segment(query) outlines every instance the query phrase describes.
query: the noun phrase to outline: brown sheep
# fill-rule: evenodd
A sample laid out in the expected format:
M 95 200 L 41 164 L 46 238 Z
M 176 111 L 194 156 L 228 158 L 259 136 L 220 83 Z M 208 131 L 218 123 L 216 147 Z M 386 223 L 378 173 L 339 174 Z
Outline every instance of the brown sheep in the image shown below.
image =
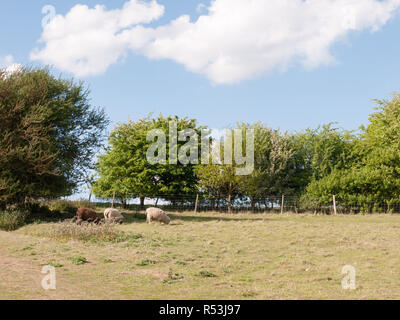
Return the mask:
M 87 221 L 88 222 L 92 222 L 97 224 L 101 221 L 97 214 L 94 210 L 87 208 L 80 208 L 77 210 L 76 217 L 77 222 Z
M 148 208 L 146 211 L 146 216 L 147 214 L 146 221 L 148 224 L 152 222 L 153 221 L 157 221 L 161 223 L 168 224 L 170 223 L 170 219 L 165 213 L 163 210 L 156 208 Z

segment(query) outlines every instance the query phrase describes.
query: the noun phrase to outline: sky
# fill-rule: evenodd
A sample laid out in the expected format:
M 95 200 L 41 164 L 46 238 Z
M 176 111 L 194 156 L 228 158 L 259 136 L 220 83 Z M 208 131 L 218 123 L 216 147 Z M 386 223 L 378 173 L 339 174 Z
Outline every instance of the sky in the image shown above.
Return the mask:
M 53 73 L 85 81 L 91 91 L 92 105 L 104 107 L 112 122 L 110 129 L 117 123 L 141 118 L 152 112 L 156 114 L 185 116 L 198 119 L 200 124 L 219 129 L 234 125 L 237 121 L 254 122 L 259 120 L 271 127 L 294 132 L 335 121 L 345 129 L 352 130 L 367 122 L 375 104 L 373 99 L 389 98 L 392 93 L 400 89 L 400 47 L 398 39 L 400 28 L 400 0 L 225 0 L 205 1 L 197 0 L 111 1 L 93 0 L 65 1 L 15 0 L 0 2 L 0 67 L 6 67 L 14 63 L 35 66 L 51 65 Z
M 213 129 L 222 129 L 242 121 L 250 123 L 260 121 L 273 128 L 294 132 L 333 122 L 348 130 L 356 130 L 360 125 L 368 123 L 368 116 L 374 111 L 375 99 L 389 99 L 392 94 L 400 89 L 400 47 L 398 38 L 400 29 L 400 0 L 142 0 L 83 0 L 73 1 L 9 0 L 0 2 L 0 68 L 7 68 L 11 73 L 19 64 L 31 66 L 50 66 L 53 74 L 84 81 L 91 90 L 91 103 L 97 107 L 103 107 L 111 120 L 109 131 L 118 123 L 140 119 L 150 113 L 195 118 L 199 123 Z

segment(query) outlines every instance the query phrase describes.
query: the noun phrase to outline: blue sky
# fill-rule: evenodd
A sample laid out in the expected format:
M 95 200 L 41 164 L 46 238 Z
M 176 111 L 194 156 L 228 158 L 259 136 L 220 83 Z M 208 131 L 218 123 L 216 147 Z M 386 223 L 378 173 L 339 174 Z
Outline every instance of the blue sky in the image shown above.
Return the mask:
M 252 122 L 260 120 L 270 126 L 284 130 L 299 130 L 331 122 L 338 122 L 344 129 L 356 129 L 359 125 L 367 123 L 368 116 L 373 110 L 375 98 L 389 98 L 391 93 L 400 89 L 400 48 L 399 44 L 400 18 L 394 13 L 390 20 L 380 26 L 378 31 L 373 32 L 368 28 L 350 31 L 338 41 L 329 46 L 329 51 L 336 61 L 330 64 L 322 64 L 310 69 L 293 60 L 289 62 L 284 71 L 275 68 L 233 83 L 215 83 L 209 76 L 188 69 L 186 65 L 168 58 L 152 59 L 139 52 L 128 52 L 122 59 L 108 67 L 104 73 L 78 77 L 86 82 L 91 90 L 92 104 L 105 108 L 113 123 L 126 121 L 129 117 L 134 120 L 144 116 L 151 112 L 198 118 L 199 122 L 212 128 L 222 128 L 240 121 Z M 0 57 L 12 55 L 15 62 L 24 64 L 43 65 L 45 61 L 31 61 L 30 54 L 34 48 L 44 46 L 37 42 L 43 31 L 41 23 L 44 16 L 41 12 L 43 5 L 54 5 L 58 14 L 64 15 L 76 4 L 86 4 L 90 7 L 106 3 L 108 9 L 121 8 L 125 1 L 120 0 L 109 3 L 100 0 L 92 1 L 14 1 L 0 1 Z M 201 14 L 207 14 L 203 8 L 200 13 L 196 10 L 200 2 L 209 6 L 209 1 L 185 0 L 159 0 L 158 4 L 165 6 L 164 15 L 148 25 L 154 28 L 164 25 L 184 14 L 189 14 L 194 23 Z M 70 77 L 75 74 L 55 67 L 54 72 Z M 265 32 L 261 27 L 257 32 Z

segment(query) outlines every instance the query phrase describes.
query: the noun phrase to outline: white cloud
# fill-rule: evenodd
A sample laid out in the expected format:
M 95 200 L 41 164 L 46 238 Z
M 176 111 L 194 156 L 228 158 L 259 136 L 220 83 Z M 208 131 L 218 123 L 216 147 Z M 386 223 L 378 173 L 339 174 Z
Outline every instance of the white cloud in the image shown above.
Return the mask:
M 14 63 L 14 59 L 12 55 L 8 55 L 4 57 L 1 57 L 0 55 L 0 69 L 5 68 L 13 64 Z
M 43 49 L 34 49 L 31 53 L 31 60 L 39 60 L 47 64 L 53 65 L 61 70 L 71 72 L 78 76 L 98 75 L 105 72 L 109 66 L 117 61 L 126 54 L 128 47 L 126 41 L 122 35 L 123 31 L 141 23 L 148 23 L 161 17 L 165 8 L 154 1 L 147 3 L 137 0 L 132 0 L 125 3 L 122 9 L 107 10 L 105 6 L 98 5 L 91 9 L 85 5 L 76 5 L 64 16 L 58 15 L 49 23 L 44 28 L 40 41 L 46 43 Z
M 203 13 L 207 7 L 204 3 L 199 3 L 196 10 L 198 13 Z
M 155 1 L 148 3 L 137 0 L 131 0 L 118 10 L 107 10 L 102 6 L 97 6 L 93 9 L 80 5 L 74 6 L 66 16 L 58 16 L 45 28 L 41 39 L 45 44 L 44 48 L 34 50 L 31 55 L 32 60 L 39 60 L 80 76 L 101 74 L 130 51 L 142 54 L 153 59 L 171 59 L 182 64 L 190 71 L 204 75 L 216 83 L 234 83 L 266 73 L 275 69 L 286 70 L 292 63 L 299 63 L 306 68 L 313 68 L 331 63 L 334 59 L 330 52 L 331 46 L 353 31 L 378 30 L 383 26 L 397 13 L 400 6 L 400 0 L 227 0 L 213 0 L 205 13 L 192 22 L 187 14 L 155 29 L 144 25 L 163 16 L 164 8 Z
M 22 66 L 21 64 L 15 62 L 13 57 L 12 55 L 8 55 L 4 57 L 0 57 L 0 70 L 3 70 L 5 75 L 5 76 L 9 76 L 9 75 L 18 71 L 19 70 L 21 70 Z

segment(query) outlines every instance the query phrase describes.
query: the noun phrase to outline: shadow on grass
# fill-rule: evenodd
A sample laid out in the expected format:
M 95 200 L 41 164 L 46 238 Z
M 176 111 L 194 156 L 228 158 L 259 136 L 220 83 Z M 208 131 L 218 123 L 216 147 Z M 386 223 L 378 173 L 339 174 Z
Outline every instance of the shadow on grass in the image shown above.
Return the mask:
M 256 221 L 265 220 L 265 217 L 262 217 L 254 215 L 251 217 L 242 217 L 244 216 L 236 217 L 232 217 L 214 216 L 216 217 L 210 216 L 202 216 L 198 215 L 194 216 L 189 214 L 184 214 L 178 215 L 174 214 L 170 214 L 166 213 L 170 216 L 171 220 L 177 219 L 178 220 L 188 221 L 193 222 L 199 222 L 220 221 Z
M 145 214 L 137 213 L 126 213 L 122 212 L 122 213 L 124 217 L 124 224 L 141 223 L 146 222 L 146 216 Z
M 178 225 L 181 223 L 175 223 L 176 220 L 186 221 L 193 222 L 198 222 L 221 221 L 255 221 L 266 220 L 265 215 L 259 216 L 261 215 L 254 214 L 248 217 L 239 216 L 237 217 L 224 217 L 219 214 L 218 216 L 212 216 L 208 215 L 206 216 L 196 215 L 192 215 L 189 213 L 176 214 L 165 212 L 171 219 L 171 225 Z M 125 223 L 129 224 L 131 223 L 146 222 L 146 215 L 143 213 L 123 213 L 125 219 Z

